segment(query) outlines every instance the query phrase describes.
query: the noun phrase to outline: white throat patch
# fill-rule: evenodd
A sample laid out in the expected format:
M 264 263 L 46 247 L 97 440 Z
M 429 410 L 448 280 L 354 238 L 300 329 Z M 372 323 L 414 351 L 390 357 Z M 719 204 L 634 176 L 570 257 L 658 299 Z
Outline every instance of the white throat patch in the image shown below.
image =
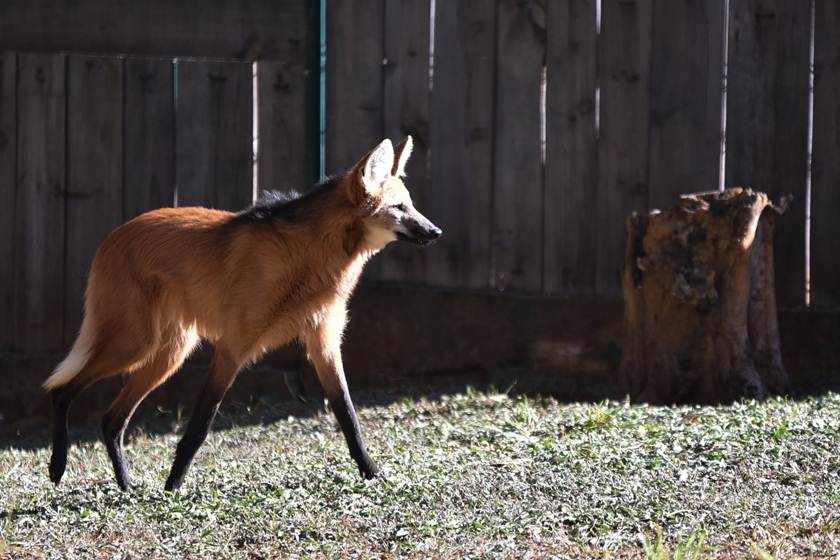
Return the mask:
M 365 242 L 371 249 L 379 251 L 389 243 L 397 239 L 396 234 L 392 231 L 388 229 L 380 227 L 374 227 L 366 226 Z

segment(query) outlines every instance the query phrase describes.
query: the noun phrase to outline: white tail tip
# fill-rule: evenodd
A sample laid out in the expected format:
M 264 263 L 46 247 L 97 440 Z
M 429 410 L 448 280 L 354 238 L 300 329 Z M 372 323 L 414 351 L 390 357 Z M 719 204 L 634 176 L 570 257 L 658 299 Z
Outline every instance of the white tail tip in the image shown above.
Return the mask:
M 45 390 L 50 391 L 64 385 L 73 379 L 81 370 L 87 361 L 88 356 L 88 352 L 77 352 L 75 348 L 71 352 L 55 369 L 51 375 L 42 385 Z
M 92 345 L 92 331 L 91 326 L 92 322 L 89 316 L 85 316 L 80 333 L 67 357 L 56 367 L 48 379 L 42 384 L 43 390 L 50 391 L 66 384 L 78 375 L 86 364 L 89 358 Z

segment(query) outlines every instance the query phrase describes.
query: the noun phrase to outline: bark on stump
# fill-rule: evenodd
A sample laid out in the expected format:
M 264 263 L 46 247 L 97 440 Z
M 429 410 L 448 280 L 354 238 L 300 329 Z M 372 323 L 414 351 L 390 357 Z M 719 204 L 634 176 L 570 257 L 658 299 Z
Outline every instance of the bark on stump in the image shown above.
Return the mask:
M 623 287 L 625 302 L 625 344 L 621 367 L 622 383 L 632 399 L 652 403 L 727 402 L 740 397 L 765 398 L 768 394 L 788 391 L 789 381 L 781 359 L 774 284 L 773 241 L 776 220 L 785 210 L 791 198 L 786 196 L 775 206 L 764 193 L 745 188 L 731 188 L 726 191 L 685 195 L 674 209 L 633 216 L 628 220 Z

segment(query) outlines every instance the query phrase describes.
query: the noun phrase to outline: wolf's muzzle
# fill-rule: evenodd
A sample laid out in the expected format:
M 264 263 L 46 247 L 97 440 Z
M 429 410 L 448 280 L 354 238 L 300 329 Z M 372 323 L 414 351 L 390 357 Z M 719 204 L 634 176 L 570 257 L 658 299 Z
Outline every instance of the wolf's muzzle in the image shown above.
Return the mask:
M 398 239 L 421 245 L 427 245 L 439 238 L 442 234 L 442 230 L 436 226 L 432 226 L 427 228 L 421 227 L 411 228 L 408 234 L 400 232 L 396 233 Z

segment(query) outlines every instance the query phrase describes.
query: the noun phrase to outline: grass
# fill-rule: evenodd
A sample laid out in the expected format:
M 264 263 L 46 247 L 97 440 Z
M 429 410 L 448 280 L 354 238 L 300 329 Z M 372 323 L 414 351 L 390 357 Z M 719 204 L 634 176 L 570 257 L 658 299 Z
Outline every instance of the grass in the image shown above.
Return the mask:
M 360 411 L 371 452 L 386 472 L 386 480 L 370 483 L 359 478 L 331 416 L 268 401 L 226 409 L 178 494 L 161 491 L 178 436 L 159 426 L 180 421 L 171 414 L 140 425 L 128 443 L 128 460 L 139 488 L 128 495 L 117 490 L 108 460 L 94 430 L 76 432 L 65 480 L 56 488 L 47 480 L 45 439 L 31 436 L 0 440 L 0 556 L 28 558 L 279 558 L 312 557 L 489 558 L 494 557 L 651 558 L 656 559 L 836 557 L 840 552 L 840 396 L 834 394 L 798 401 L 743 402 L 723 407 L 649 407 L 611 401 L 594 404 L 564 404 L 551 399 L 472 391 L 428 399 L 373 400 Z

